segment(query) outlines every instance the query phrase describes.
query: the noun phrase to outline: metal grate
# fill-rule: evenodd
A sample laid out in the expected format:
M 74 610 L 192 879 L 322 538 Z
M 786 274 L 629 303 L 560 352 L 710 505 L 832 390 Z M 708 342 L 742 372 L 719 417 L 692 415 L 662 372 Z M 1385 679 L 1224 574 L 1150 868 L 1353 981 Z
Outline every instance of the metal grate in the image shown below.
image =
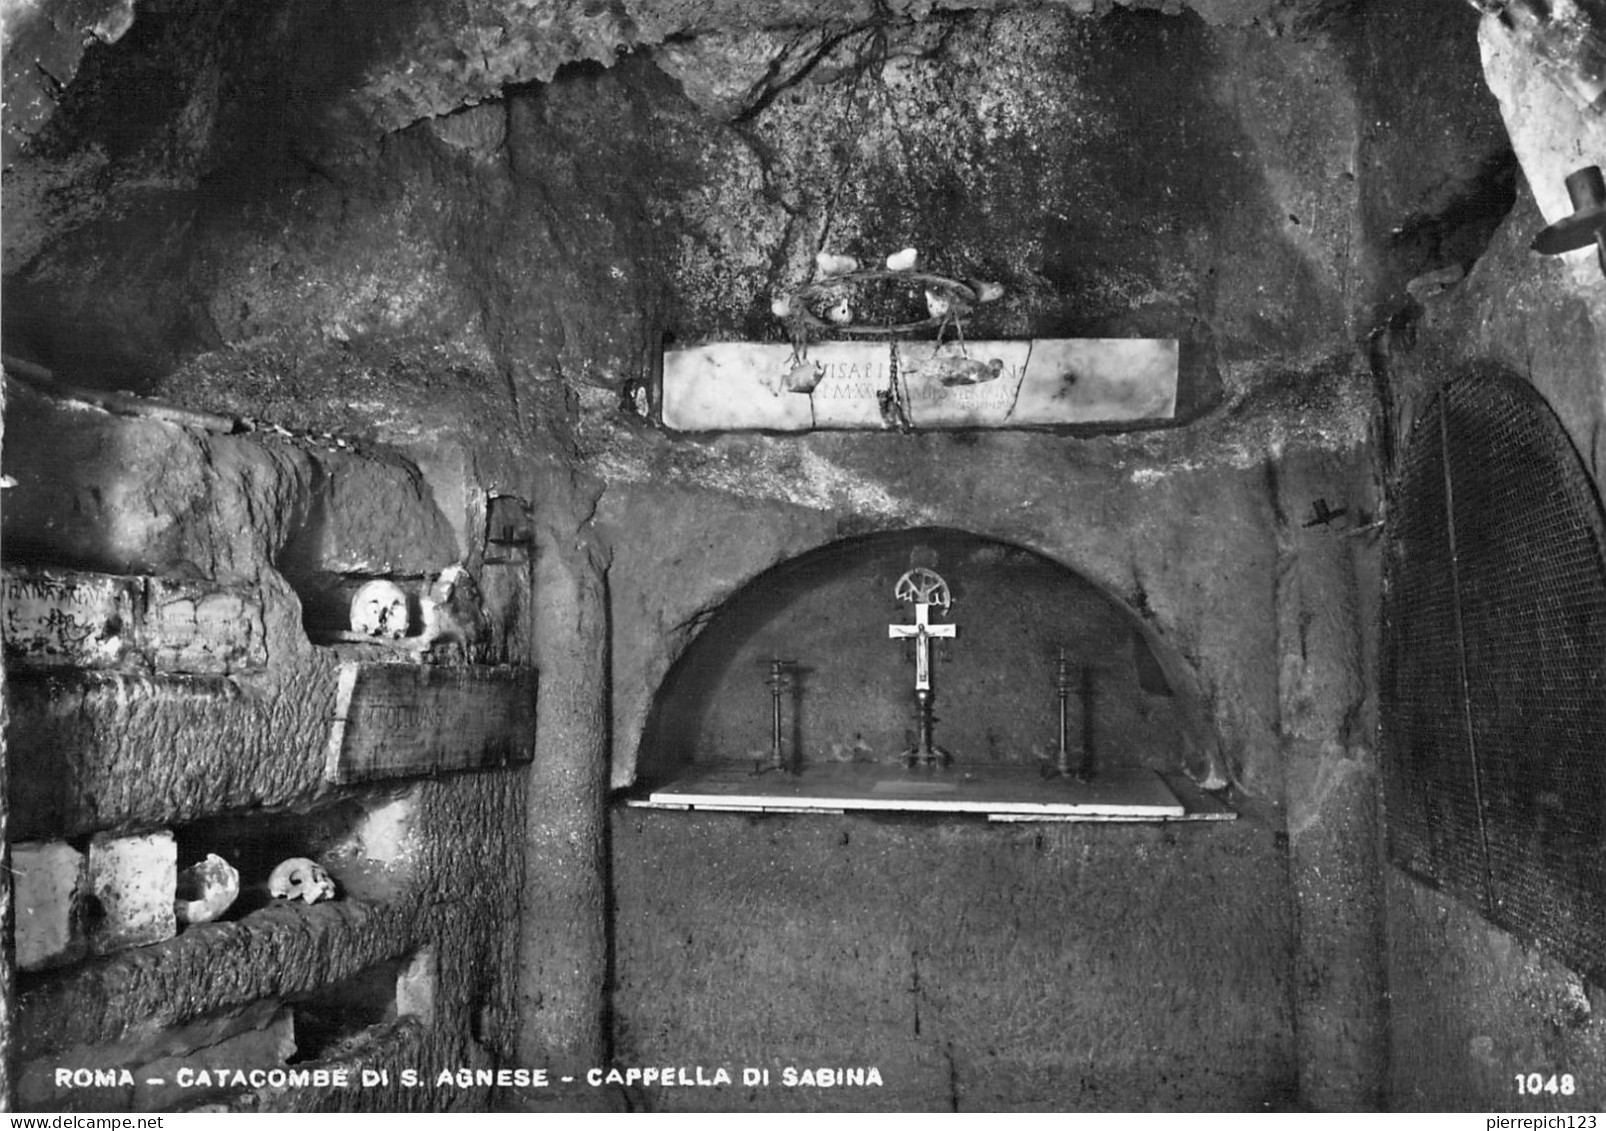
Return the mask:
M 1480 375 L 1451 382 L 1441 390 L 1411 433 L 1394 499 L 1386 558 L 1382 674 L 1383 765 L 1390 855 L 1396 864 L 1479 907 L 1487 917 L 1597 980 L 1606 980 L 1606 532 L 1595 491 L 1562 427 L 1536 392 L 1519 379 Z

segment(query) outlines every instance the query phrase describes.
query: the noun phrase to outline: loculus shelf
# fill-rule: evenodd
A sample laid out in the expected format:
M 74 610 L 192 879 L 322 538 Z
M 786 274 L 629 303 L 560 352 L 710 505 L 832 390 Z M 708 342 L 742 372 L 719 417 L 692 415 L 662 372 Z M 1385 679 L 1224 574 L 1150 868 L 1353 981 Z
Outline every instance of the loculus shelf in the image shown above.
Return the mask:
M 996 821 L 1126 821 L 1225 820 L 1237 816 L 1230 808 L 1181 777 L 1144 769 L 1110 770 L 1087 782 L 1045 777 L 1033 766 L 956 765 L 938 770 L 871 764 L 826 764 L 806 766 L 801 774 L 755 773 L 751 764 L 726 764 L 706 768 L 626 803 L 640 808 L 754 812 L 815 812 L 880 811 L 974 814 Z

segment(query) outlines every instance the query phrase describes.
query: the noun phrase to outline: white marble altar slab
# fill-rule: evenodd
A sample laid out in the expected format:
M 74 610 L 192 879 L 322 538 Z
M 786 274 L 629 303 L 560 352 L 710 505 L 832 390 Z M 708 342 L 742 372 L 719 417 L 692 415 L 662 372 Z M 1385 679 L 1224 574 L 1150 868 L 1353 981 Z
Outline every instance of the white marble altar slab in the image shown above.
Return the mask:
M 900 392 L 912 427 L 928 429 L 995 428 L 1165 419 L 1174 415 L 1179 351 L 1175 340 L 1125 339 L 1054 339 L 1037 341 L 948 343 L 939 348 L 929 342 L 820 342 L 809 347 L 807 362 L 818 379 L 811 392 L 793 392 L 785 384 L 796 363 L 790 345 L 779 343 L 717 343 L 665 351 L 661 413 L 666 426 L 681 431 L 856 429 L 887 429 L 877 395 L 890 385 L 895 347 Z M 990 371 L 998 375 L 989 381 L 973 382 Z
M 870 764 L 811 764 L 798 776 L 776 772 L 754 773 L 751 765 L 723 764 L 700 770 L 628 804 L 639 807 L 731 811 L 840 812 L 858 810 L 973 814 L 996 816 L 1155 820 L 1184 818 L 1188 812 L 1157 772 L 1141 769 L 1108 771 L 1089 781 L 1042 777 L 1036 766 L 956 765 L 941 770 Z

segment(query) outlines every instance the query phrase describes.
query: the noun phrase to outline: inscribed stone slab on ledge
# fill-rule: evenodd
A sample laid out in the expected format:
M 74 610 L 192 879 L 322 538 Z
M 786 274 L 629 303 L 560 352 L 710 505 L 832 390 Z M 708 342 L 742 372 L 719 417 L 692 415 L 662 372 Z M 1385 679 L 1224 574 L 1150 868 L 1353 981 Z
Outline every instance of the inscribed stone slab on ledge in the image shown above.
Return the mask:
M 891 385 L 894 349 L 901 397 L 913 427 L 939 429 L 1025 427 L 1167 419 L 1175 413 L 1179 349 L 1176 340 L 1126 339 L 1054 339 L 1034 341 L 947 343 L 939 347 L 930 342 L 822 342 L 809 346 L 807 362 L 815 365 L 820 380 L 811 393 L 789 392 L 782 381 L 796 363 L 786 343 L 717 343 L 665 351 L 661 410 L 666 427 L 684 431 L 760 430 L 791 432 L 815 429 L 886 429 L 877 394 Z M 985 367 L 998 371 L 996 379 L 973 384 L 943 382 L 964 379 L 967 358 L 971 375 Z
M 534 756 L 536 672 L 533 668 L 509 666 L 458 666 L 346 661 L 339 670 L 335 710 L 326 753 L 325 779 L 340 784 L 390 777 L 496 767 L 527 762 Z

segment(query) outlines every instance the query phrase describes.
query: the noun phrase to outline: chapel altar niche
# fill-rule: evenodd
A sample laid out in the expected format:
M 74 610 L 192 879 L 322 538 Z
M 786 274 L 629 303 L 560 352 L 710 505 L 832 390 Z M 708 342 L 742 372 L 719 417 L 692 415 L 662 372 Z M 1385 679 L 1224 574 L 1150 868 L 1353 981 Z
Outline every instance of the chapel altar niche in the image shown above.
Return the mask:
M 645 731 L 639 767 L 645 795 L 659 801 L 701 791 L 686 783 L 714 779 L 716 791 L 761 794 L 764 808 L 785 808 L 788 795 L 824 788 L 852 808 L 877 807 L 859 794 L 917 798 L 1007 783 L 1011 798 L 1029 803 L 1093 797 L 1101 814 L 1181 817 L 1186 810 L 1158 780 L 1189 786 L 1182 771 L 1208 743 L 1183 662 L 1129 609 L 1072 570 L 1032 550 L 953 529 L 927 528 L 847 538 L 785 562 L 750 582 L 720 608 L 664 680 Z M 930 743 L 923 741 L 912 576 L 941 579 L 947 604 L 928 605 Z

